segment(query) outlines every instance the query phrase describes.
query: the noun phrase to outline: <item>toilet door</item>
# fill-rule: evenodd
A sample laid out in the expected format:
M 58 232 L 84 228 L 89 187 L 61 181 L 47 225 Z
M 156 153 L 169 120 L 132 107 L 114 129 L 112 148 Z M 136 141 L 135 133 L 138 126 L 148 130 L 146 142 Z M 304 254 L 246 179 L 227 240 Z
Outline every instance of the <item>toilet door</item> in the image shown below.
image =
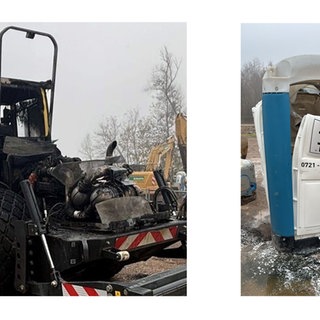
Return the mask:
M 293 176 L 292 174 L 293 192 L 294 224 L 295 235 L 295 239 L 299 239 L 308 238 L 316 236 L 320 236 L 320 116 L 316 116 L 308 114 L 303 117 L 296 139 L 293 153 L 292 164 Z

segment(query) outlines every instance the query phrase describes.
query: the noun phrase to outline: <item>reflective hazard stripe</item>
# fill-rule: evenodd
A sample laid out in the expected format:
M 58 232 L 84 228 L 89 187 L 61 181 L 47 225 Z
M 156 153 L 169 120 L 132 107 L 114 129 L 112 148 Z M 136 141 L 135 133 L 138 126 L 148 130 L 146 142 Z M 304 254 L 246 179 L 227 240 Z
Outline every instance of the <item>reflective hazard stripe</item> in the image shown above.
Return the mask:
M 155 231 L 144 232 L 137 234 L 121 237 L 117 238 L 115 242 L 115 248 L 121 250 L 125 250 L 132 249 L 138 247 L 168 240 L 176 238 L 177 233 L 178 229 L 177 225 L 173 227 L 167 228 Z
M 107 296 L 107 292 L 105 290 L 101 290 L 88 287 L 75 285 L 68 283 L 62 283 L 62 286 L 63 296 Z

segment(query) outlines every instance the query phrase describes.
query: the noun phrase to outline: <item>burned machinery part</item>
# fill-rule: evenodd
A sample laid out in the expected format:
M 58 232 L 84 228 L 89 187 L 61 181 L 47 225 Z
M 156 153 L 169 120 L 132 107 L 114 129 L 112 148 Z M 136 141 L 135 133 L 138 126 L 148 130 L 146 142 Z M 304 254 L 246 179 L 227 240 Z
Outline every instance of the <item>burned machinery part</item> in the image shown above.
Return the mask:
M 7 27 L 0 34 L 0 56 L 2 56 L 3 35 L 8 32 L 23 32 L 29 41 L 37 37 L 49 37 L 53 44 L 54 54 L 51 79 L 39 82 L 1 77 L 1 62 L 0 70 L 0 295 L 129 295 L 186 295 L 186 265 L 175 269 L 130 282 L 113 282 L 109 280 L 127 265 L 145 261 L 154 256 L 165 256 L 171 246 L 184 247 L 176 257 L 184 253 L 186 259 L 186 215 L 180 214 L 174 196 L 174 191 L 163 185 L 157 201 L 150 202 L 142 195 L 140 190 L 129 178 L 133 171 L 128 164 L 122 163 L 120 157 L 113 156 L 113 152 L 117 146 L 116 140 L 110 143 L 104 159 L 82 161 L 78 158 L 63 155 L 51 138 L 54 90 L 58 47 L 53 37 L 45 33 L 17 27 Z M 158 180 L 163 181 L 163 177 L 159 171 Z M 50 104 L 47 98 L 50 94 Z
M 52 280 L 51 284 L 54 286 L 58 286 L 58 274 L 56 270 L 50 253 L 45 235 L 46 231 L 43 223 L 42 222 L 42 216 L 40 212 L 34 192 L 29 181 L 30 180 L 24 180 L 20 182 L 21 189 L 27 204 L 28 210 L 31 216 L 32 221 L 36 230 L 35 235 L 40 235 L 40 236 L 50 269 L 51 280 Z

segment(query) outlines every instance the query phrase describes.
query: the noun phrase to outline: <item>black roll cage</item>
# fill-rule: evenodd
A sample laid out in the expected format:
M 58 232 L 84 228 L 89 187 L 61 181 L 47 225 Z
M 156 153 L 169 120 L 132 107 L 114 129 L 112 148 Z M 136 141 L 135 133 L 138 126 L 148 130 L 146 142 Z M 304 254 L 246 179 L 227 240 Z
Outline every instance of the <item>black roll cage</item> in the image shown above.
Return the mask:
M 52 72 L 51 79 L 40 83 L 44 87 L 51 90 L 50 94 L 49 111 L 49 139 L 51 139 L 51 133 L 53 114 L 54 94 L 55 90 L 56 72 L 57 64 L 58 46 L 56 41 L 54 37 L 50 34 L 29 29 L 13 26 L 8 26 L 0 32 L 0 79 L 2 79 L 2 65 L 3 43 L 3 37 L 6 32 L 10 30 L 13 30 L 26 33 L 26 38 L 30 39 L 34 39 L 35 35 L 46 37 L 50 39 L 53 45 L 53 53 Z M 3 85 L 1 80 L 0 83 L 0 106 L 2 102 L 2 97 L 1 92 L 2 94 L 2 87 Z M 30 83 L 36 84 L 35 82 L 26 81 Z

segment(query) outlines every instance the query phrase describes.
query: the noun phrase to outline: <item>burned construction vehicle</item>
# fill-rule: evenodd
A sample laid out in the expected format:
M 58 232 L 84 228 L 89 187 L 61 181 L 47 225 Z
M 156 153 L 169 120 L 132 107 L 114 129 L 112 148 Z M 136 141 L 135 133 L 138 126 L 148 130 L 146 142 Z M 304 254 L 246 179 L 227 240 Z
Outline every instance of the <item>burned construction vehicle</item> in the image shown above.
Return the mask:
M 113 140 L 107 149 L 105 158 L 89 161 L 63 155 L 51 137 L 54 95 L 58 47 L 54 38 L 50 34 L 13 26 L 9 26 L 0 33 L 0 57 L 2 57 L 2 44 L 4 34 L 8 32 L 24 32 L 27 38 L 46 37 L 52 41 L 54 52 L 53 57 L 52 76 L 50 80 L 36 82 L 2 77 L 0 59 L 0 105 L 1 109 L 0 130 L 0 295 L 186 295 L 186 266 L 153 275 L 128 283 L 113 282 L 109 280 L 126 265 L 140 261 L 144 261 L 159 253 L 163 254 L 173 244 L 182 245 L 179 254 L 186 254 L 186 213 L 179 212 L 174 191 L 167 187 L 160 172 L 154 171 L 159 188 L 156 196 L 151 202 L 144 198 L 139 189 L 129 178 L 132 171 L 129 165 L 119 163 L 119 157 L 112 155 L 118 143 Z

